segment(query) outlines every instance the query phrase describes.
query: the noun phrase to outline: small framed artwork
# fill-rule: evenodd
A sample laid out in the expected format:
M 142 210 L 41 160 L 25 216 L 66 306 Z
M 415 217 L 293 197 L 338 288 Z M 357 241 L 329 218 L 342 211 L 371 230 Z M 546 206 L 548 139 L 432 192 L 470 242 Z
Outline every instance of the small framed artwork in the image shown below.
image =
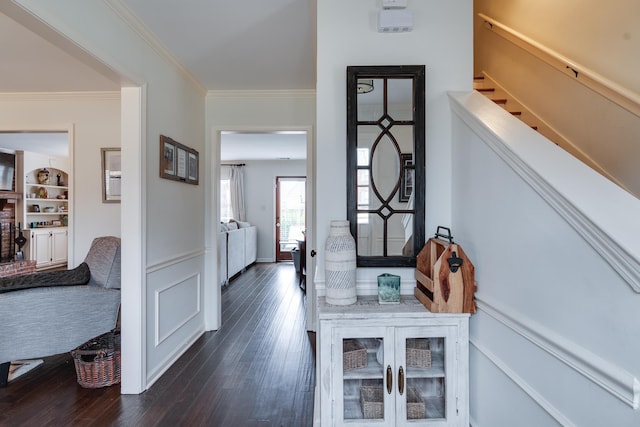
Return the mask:
M 160 177 L 166 179 L 184 182 L 189 184 L 198 185 L 199 155 L 197 151 L 182 144 L 165 135 L 160 135 Z
M 199 179 L 198 166 L 198 157 L 196 153 L 189 152 L 188 155 L 188 180 L 193 183 L 198 184 Z
M 180 147 L 176 149 L 177 156 L 176 157 L 176 176 L 182 180 L 186 180 L 187 176 L 187 151 Z
M 102 178 L 102 199 L 103 203 L 120 203 L 121 199 L 121 152 L 120 148 L 101 148 Z
M 161 135 L 161 170 L 160 172 L 162 177 L 164 175 L 173 176 L 176 174 L 175 167 L 175 152 L 176 148 L 172 141 L 167 138 L 163 138 Z
M 414 182 L 414 170 L 415 170 L 412 159 L 412 154 L 401 154 L 401 183 L 399 195 L 399 202 L 408 202 L 413 191 Z

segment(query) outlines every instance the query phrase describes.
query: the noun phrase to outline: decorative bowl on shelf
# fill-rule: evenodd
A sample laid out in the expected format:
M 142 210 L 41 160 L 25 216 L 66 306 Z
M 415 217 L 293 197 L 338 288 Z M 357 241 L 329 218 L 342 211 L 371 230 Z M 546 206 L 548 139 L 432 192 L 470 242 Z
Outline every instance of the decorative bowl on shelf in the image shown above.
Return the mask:
M 43 210 L 44 212 L 51 213 L 55 212 L 55 208 L 53 207 L 44 207 Z

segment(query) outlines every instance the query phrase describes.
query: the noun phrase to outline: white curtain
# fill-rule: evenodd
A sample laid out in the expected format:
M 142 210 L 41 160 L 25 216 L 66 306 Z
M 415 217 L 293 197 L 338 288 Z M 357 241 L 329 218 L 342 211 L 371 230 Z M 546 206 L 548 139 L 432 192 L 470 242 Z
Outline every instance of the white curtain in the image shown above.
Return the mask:
M 243 166 L 237 166 L 235 165 L 230 167 L 230 187 L 231 207 L 233 214 L 233 218 L 239 221 L 245 221 L 245 209 L 244 186 L 244 179 Z

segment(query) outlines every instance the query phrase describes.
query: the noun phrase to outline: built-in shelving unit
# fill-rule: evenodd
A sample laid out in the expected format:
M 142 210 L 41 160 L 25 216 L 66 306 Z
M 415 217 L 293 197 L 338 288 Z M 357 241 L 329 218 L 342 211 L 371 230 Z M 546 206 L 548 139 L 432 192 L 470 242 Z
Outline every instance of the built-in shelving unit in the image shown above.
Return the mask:
M 25 228 L 37 228 L 63 226 L 67 226 L 68 204 L 68 186 L 64 185 L 53 185 L 29 182 L 29 177 L 38 173 L 38 169 L 30 172 L 27 176 L 27 182 L 25 182 L 24 194 L 25 218 Z M 57 169 L 51 169 L 49 173 L 54 173 L 61 176 L 60 184 L 67 183 L 67 174 Z
M 69 186 L 70 177 L 68 171 L 67 159 L 51 158 L 33 153 L 18 153 L 17 176 L 17 189 L 22 195 L 22 199 L 19 203 L 19 222 L 27 240 L 24 249 L 25 258 L 36 261 L 36 269 L 42 269 L 56 267 L 66 264 L 68 259 L 68 250 Z

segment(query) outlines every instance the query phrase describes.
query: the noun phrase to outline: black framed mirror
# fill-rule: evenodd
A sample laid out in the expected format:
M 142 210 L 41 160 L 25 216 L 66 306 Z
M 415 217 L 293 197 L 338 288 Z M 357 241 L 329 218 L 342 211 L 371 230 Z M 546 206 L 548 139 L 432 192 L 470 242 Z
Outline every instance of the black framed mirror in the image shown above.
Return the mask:
M 364 267 L 414 267 L 417 253 L 423 248 L 425 237 L 425 65 L 403 65 L 399 66 L 348 66 L 347 72 L 347 218 L 350 222 L 351 232 L 357 244 L 357 265 Z

